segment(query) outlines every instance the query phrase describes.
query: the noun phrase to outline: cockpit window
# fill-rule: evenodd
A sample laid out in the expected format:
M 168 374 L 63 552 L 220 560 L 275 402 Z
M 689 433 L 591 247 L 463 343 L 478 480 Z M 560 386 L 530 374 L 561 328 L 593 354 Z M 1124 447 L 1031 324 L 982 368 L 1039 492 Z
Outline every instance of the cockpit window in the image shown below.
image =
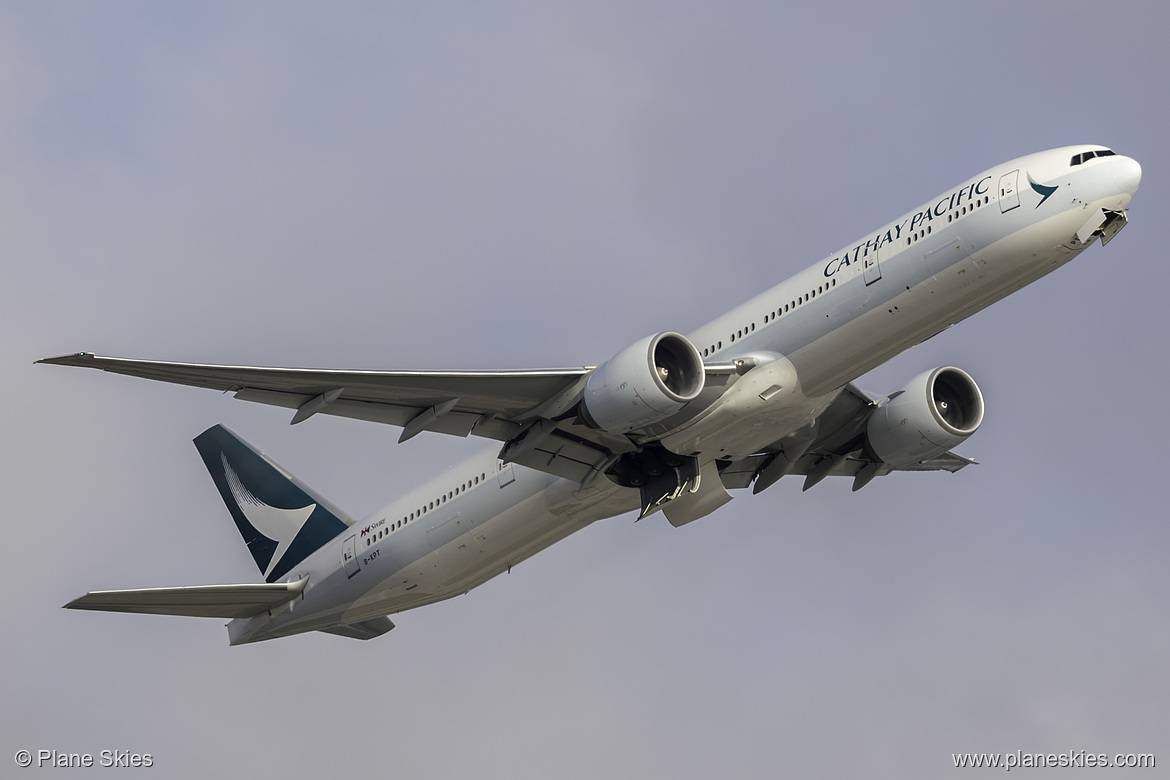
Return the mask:
M 1106 149 L 1100 150 L 1087 151 L 1073 156 L 1070 165 L 1075 166 L 1092 159 L 1096 157 L 1101 157 L 1114 156 L 1116 153 L 1111 150 Z

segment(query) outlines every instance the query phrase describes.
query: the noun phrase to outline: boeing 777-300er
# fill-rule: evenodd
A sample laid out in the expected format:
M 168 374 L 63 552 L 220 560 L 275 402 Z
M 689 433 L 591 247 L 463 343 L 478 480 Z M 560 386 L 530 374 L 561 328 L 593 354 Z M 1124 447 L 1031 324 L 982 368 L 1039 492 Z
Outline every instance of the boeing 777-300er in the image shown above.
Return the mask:
M 226 618 L 232 645 L 315 631 L 368 640 L 394 628 L 388 615 L 463 594 L 592 522 L 634 510 L 643 518 L 660 510 L 675 527 L 692 522 L 731 500 L 731 489 L 764 490 L 785 475 L 803 475 L 806 490 L 828 476 L 852 476 L 854 491 L 892 471 L 958 470 L 972 462 L 950 451 L 977 430 L 985 414 L 982 393 L 966 371 L 948 366 L 926 371 L 883 398 L 872 398 L 851 384 L 859 376 L 1063 265 L 1099 239 L 1104 246 L 1123 228 L 1142 174 L 1138 162 L 1100 146 L 1084 145 L 1031 154 L 976 175 L 691 333 L 662 332 L 640 339 L 599 366 L 543 370 L 453 371 L 322 370 L 210 365 L 102 357 L 85 352 L 41 361 L 233 392 L 236 398 L 293 409 L 293 425 L 320 412 L 399 426 L 403 442 L 425 431 L 502 441 L 359 523 L 220 425 L 197 436 L 194 442 L 265 580 L 261 583 L 91 592 L 69 603 L 68 608 Z

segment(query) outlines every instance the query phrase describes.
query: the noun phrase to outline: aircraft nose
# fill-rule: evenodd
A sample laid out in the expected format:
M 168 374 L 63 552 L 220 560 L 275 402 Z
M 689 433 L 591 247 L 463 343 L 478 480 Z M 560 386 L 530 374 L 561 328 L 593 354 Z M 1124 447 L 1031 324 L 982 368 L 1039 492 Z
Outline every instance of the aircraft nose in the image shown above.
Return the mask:
M 1142 172 L 1140 164 L 1134 159 L 1119 155 L 1112 163 L 1112 174 L 1116 185 L 1123 191 L 1133 195 L 1139 187 Z

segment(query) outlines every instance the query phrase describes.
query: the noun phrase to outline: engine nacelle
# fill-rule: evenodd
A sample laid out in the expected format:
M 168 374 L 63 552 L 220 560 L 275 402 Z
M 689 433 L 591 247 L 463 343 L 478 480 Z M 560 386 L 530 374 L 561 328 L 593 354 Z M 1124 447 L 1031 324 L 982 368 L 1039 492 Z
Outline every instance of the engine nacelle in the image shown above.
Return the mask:
M 610 433 L 622 434 L 667 418 L 699 395 L 704 388 L 705 374 L 702 358 L 695 346 L 680 333 L 666 332 L 646 337 L 620 352 L 596 370 L 586 381 L 581 410 L 587 422 Z
M 919 375 L 883 401 L 869 418 L 866 431 L 871 450 L 883 461 L 894 466 L 909 465 L 944 453 L 962 442 L 978 429 L 984 417 L 984 401 L 979 388 L 967 373 L 955 367 L 941 367 Z

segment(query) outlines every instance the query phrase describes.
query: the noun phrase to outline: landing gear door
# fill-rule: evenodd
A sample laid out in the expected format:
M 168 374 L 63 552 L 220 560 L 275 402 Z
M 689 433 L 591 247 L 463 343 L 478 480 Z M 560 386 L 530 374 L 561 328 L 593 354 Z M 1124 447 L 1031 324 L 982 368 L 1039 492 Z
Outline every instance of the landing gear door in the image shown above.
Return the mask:
M 1018 179 L 1019 169 L 1003 175 L 1002 175 L 999 182 L 999 200 L 1001 209 L 1001 213 L 1005 213 L 1020 206 L 1018 190 Z
M 348 579 L 360 571 L 360 564 L 356 554 L 356 536 L 350 535 L 343 543 L 343 562 Z

